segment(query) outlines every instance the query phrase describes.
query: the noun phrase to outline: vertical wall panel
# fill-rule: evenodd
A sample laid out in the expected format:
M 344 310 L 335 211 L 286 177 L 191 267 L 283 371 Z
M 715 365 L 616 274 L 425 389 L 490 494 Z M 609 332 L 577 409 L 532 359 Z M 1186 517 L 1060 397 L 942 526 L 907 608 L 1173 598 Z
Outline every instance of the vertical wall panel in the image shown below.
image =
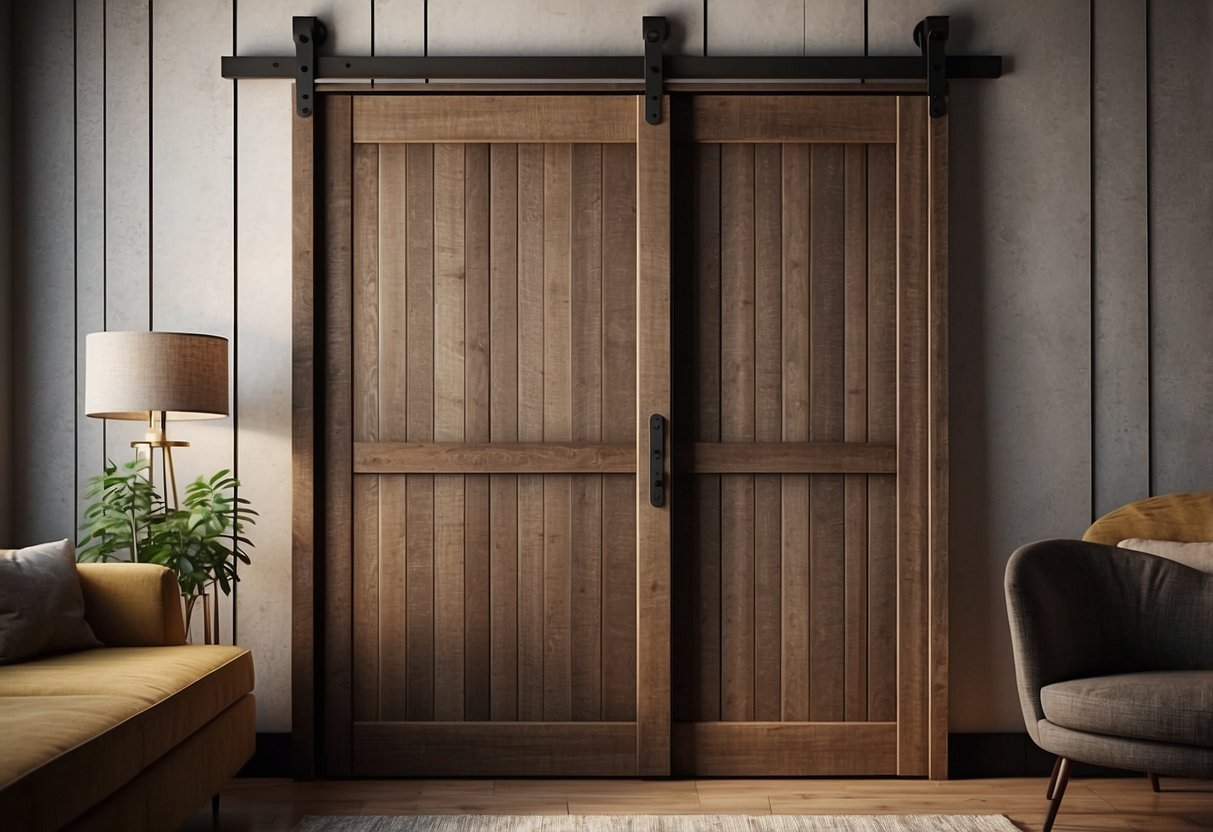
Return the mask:
M 1032 0 L 1014 5 L 988 0 L 968 6 L 975 23 L 967 32 L 957 27 L 948 50 L 1010 54 L 1017 69 L 994 82 L 957 83 L 952 87 L 949 114 L 951 137 L 951 401 L 951 552 L 976 554 L 951 558 L 953 689 L 965 691 L 953 699 L 952 730 L 1022 730 L 1001 584 L 1006 560 L 1015 548 L 1032 539 L 1080 536 L 1091 520 L 1091 384 L 1090 65 L 1088 0 Z M 932 0 L 869 0 L 868 17 L 871 54 L 905 54 L 915 22 L 940 10 Z
M 10 0 L 0 0 L 0 18 L 6 23 L 0 30 L 0 182 L 10 183 L 10 187 L 0 187 L 0 330 L 12 332 L 14 305 L 13 285 L 12 204 L 14 195 L 12 161 L 12 138 L 14 54 L 13 33 L 15 18 Z M 13 408 L 4 406 L 0 410 L 0 471 L 12 470 Z M 0 340 L 0 401 L 13 402 L 12 369 L 12 338 Z M 10 478 L 0 478 L 0 540 L 14 541 L 18 538 L 12 525 Z
M 151 326 L 151 154 L 150 150 L 152 78 L 150 72 L 151 20 L 148 0 L 116 0 L 105 4 L 105 61 L 104 65 L 105 103 L 105 330 L 145 330 Z M 143 435 L 138 423 L 108 422 L 105 433 L 105 454 L 119 464 L 133 458 L 129 442 Z
M 76 537 L 74 433 L 76 419 L 74 296 L 74 179 L 73 70 L 69 58 L 73 52 L 73 4 L 64 0 L 42 3 L 17 3 L 13 13 L 15 83 L 13 87 L 13 308 L 13 401 L 22 404 L 13 414 L 12 472 L 21 472 L 22 486 L 11 493 L 14 545 Z
M 291 366 L 291 116 L 293 104 L 291 85 L 269 80 L 242 80 L 235 83 L 235 327 L 238 349 L 231 359 L 237 412 L 236 461 L 242 494 L 260 513 L 253 535 L 252 565 L 242 568 L 236 619 L 238 640 L 256 655 L 258 730 L 287 731 L 290 726 L 290 616 L 283 614 L 290 604 L 291 546 L 291 493 L 283 484 L 290 482 Z M 244 55 L 288 54 L 292 50 L 290 16 L 322 13 L 331 33 L 321 50 L 326 53 L 367 54 L 370 46 L 370 18 L 365 0 L 262 0 L 236 4 L 235 54 Z M 232 44 L 207 52 L 205 57 L 232 53 Z M 111 284 L 118 279 L 112 269 L 108 275 Z
M 642 0 L 615 0 L 609 3 L 578 3 L 575 8 L 545 0 L 496 0 L 489 13 L 481 0 L 428 0 L 428 45 L 430 55 L 521 54 L 636 54 L 641 43 L 641 22 L 644 15 L 665 14 L 675 22 L 666 50 L 674 54 L 702 54 L 703 0 L 671 0 L 657 8 Z
M 1114 0 L 1093 4 L 1092 78 L 1095 86 L 1092 104 L 1093 201 L 1093 374 L 1094 490 L 1092 512 L 1095 517 L 1150 493 L 1149 275 L 1146 135 L 1147 73 L 1145 0 Z
M 1213 287 L 1208 267 L 1213 255 L 1213 122 L 1213 7 L 1203 2 L 1149 3 L 1150 65 L 1149 139 L 1150 163 L 1150 319 L 1152 400 L 1150 404 L 1152 492 L 1159 493 L 1208 489 L 1210 464 L 1213 460 L 1213 436 L 1208 428 L 1213 401 L 1213 329 L 1208 324 L 1209 311 L 1213 308 Z
M 220 76 L 220 57 L 232 47 L 231 5 L 227 0 L 208 0 L 181 6 L 154 5 L 151 18 L 152 92 L 151 232 L 152 327 L 159 330 L 197 332 L 221 336 L 229 340 L 229 359 L 239 351 L 235 335 L 233 114 L 233 85 Z M 178 488 L 183 498 L 187 485 L 200 475 L 208 477 L 221 469 L 234 469 L 234 417 L 188 422 L 170 425 L 169 437 L 189 441 L 192 447 L 175 452 Z M 220 639 L 231 642 L 230 597 L 219 596 Z M 183 54 L 178 44 L 189 40 L 196 47 Z M 195 633 L 201 633 L 201 615 L 194 620 Z M 229 414 L 235 402 L 229 391 Z M 236 377 L 232 367 L 228 384 Z
M 77 3 L 75 26 L 75 192 L 76 196 L 75 241 L 76 392 L 75 409 L 76 480 L 73 491 L 78 525 L 82 519 L 86 504 L 83 496 L 88 479 L 101 473 L 105 460 L 105 421 L 85 416 L 85 346 L 87 333 L 105 330 L 105 142 L 96 140 L 105 134 L 105 93 L 104 72 L 96 71 L 105 65 L 104 3 Z M 76 528 L 71 535 L 78 540 L 80 533 Z
M 855 55 L 864 53 L 865 0 L 751 0 L 708 3 L 707 48 L 709 55 L 758 54 Z

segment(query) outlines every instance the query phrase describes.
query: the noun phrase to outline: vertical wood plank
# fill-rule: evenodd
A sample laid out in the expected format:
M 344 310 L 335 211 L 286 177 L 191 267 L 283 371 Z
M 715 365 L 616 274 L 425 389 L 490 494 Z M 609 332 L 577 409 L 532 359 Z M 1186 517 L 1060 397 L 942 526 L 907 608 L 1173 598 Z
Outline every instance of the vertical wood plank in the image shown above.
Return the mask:
M 696 293 L 695 297 L 697 389 L 696 409 L 692 411 L 691 439 L 704 442 L 718 442 L 721 438 L 721 286 L 721 145 L 697 146 L 696 195 Z M 720 475 L 701 475 L 694 479 L 697 526 L 695 533 L 698 568 L 696 584 L 698 608 L 698 634 L 697 645 L 698 691 L 696 716 L 699 721 L 718 721 L 721 717 L 721 481 Z
M 571 283 L 570 287 L 572 435 L 573 441 L 602 441 L 602 286 L 603 178 L 601 145 L 581 144 L 572 146 L 571 199 Z M 604 530 L 602 519 L 602 476 L 575 476 L 571 483 L 571 679 L 572 719 L 577 720 L 599 720 L 602 712 L 602 638 L 601 571 Z
M 782 337 L 782 237 L 781 220 L 782 156 L 779 144 L 762 144 L 755 147 L 754 203 L 755 253 L 755 441 L 776 443 L 782 439 L 782 386 L 783 382 Z M 781 594 L 781 479 L 779 475 L 757 475 L 754 479 L 754 720 L 777 721 L 781 718 L 781 605 L 777 602 Z
M 332 96 L 326 99 L 324 115 L 325 215 L 325 343 L 324 505 L 326 510 L 323 553 L 325 666 L 324 723 L 326 769 L 339 777 L 351 772 L 351 677 L 353 588 L 352 583 L 353 536 L 352 519 L 352 270 L 353 229 L 352 224 L 352 106 L 350 96 Z
M 949 634 L 948 532 L 949 520 L 948 349 L 948 119 L 944 117 L 930 120 L 928 158 L 928 260 L 927 295 L 928 473 L 928 600 L 929 606 L 928 659 L 928 706 L 929 730 L 928 775 L 935 780 L 948 778 Z
M 572 146 L 565 144 L 546 145 L 544 162 L 543 361 L 543 441 L 568 441 L 572 438 L 571 333 L 570 307 Z M 549 475 L 544 477 L 544 676 L 544 719 L 552 721 L 568 721 L 571 717 L 571 475 Z
M 847 145 L 845 151 L 845 212 L 844 365 L 845 385 L 843 438 L 848 442 L 867 442 L 868 373 L 867 362 L 867 205 L 866 146 Z M 845 550 L 845 720 L 862 721 L 867 720 L 867 627 L 868 605 L 867 476 L 848 474 L 845 478 L 844 546 Z
M 296 777 L 313 777 L 315 765 L 314 617 L 313 613 L 315 553 L 314 480 L 314 376 L 314 268 L 315 245 L 314 236 L 315 163 L 314 120 L 295 117 L 292 121 L 292 283 L 292 544 L 291 643 L 292 695 L 292 770 Z
M 754 442 L 755 382 L 754 144 L 727 144 L 721 149 L 721 269 L 722 273 L 721 342 L 722 359 L 721 396 L 721 440 L 725 442 Z M 721 478 L 721 618 L 722 686 L 721 718 L 726 721 L 753 720 L 754 664 L 754 475 L 728 475 Z
M 355 145 L 353 149 L 353 229 L 352 432 L 355 443 L 379 440 L 379 360 L 380 313 L 379 246 L 379 145 Z M 371 721 L 379 718 L 380 581 L 379 500 L 379 476 L 355 476 L 353 483 L 353 625 L 352 716 L 354 721 Z
M 898 497 L 898 773 L 904 776 L 927 774 L 928 747 L 928 576 L 928 473 L 927 328 L 928 208 L 926 106 L 924 97 L 900 97 L 898 101 L 897 183 L 898 295 Z
M 406 259 L 407 327 L 407 437 L 409 441 L 433 441 L 434 419 L 434 197 L 433 178 L 434 146 L 413 143 L 406 148 Z M 408 719 L 415 720 L 434 719 L 434 475 L 409 475 L 407 479 L 406 579 Z
M 806 145 L 783 145 L 782 234 L 783 322 L 783 441 L 792 442 L 809 441 L 809 344 L 810 146 Z M 784 475 L 782 483 L 782 719 L 793 721 L 808 720 L 809 710 L 809 484 L 807 475 Z
M 518 441 L 544 441 L 544 238 L 545 216 L 544 173 L 545 146 L 524 143 L 518 149 Z M 518 476 L 518 719 L 526 721 L 542 720 L 544 716 L 544 484 L 542 475 Z
M 845 160 L 843 145 L 818 144 L 811 147 L 810 312 L 810 376 L 809 441 L 842 441 L 843 435 L 844 400 Z M 809 477 L 810 523 L 810 647 L 810 719 L 814 721 L 842 721 L 845 717 L 844 699 L 845 577 L 843 512 L 844 482 L 842 475 L 813 475 Z
M 380 274 L 379 293 L 379 421 L 381 441 L 405 441 L 408 437 L 408 291 L 407 278 L 408 222 L 407 145 L 385 144 L 379 147 L 379 215 L 380 223 L 378 257 Z M 408 650 L 406 602 L 408 477 L 401 474 L 378 477 L 380 497 L 378 576 L 380 649 L 379 656 L 379 719 L 395 721 L 406 719 L 408 714 Z
M 490 168 L 489 145 L 467 145 L 465 150 L 465 345 L 465 439 L 470 442 L 486 442 L 491 440 L 491 406 L 490 375 L 491 360 L 490 251 Z M 491 716 L 491 621 L 490 475 L 467 475 L 465 479 L 465 541 L 464 662 L 465 719 L 488 720 Z
M 517 145 L 495 144 L 490 146 L 490 326 L 491 330 L 490 371 L 490 440 L 512 443 L 519 440 L 519 258 L 519 154 Z M 519 477 L 495 474 L 490 476 L 491 600 L 491 719 L 512 720 L 519 718 L 518 698 L 519 676 Z
M 663 96 L 661 124 L 649 125 L 645 120 L 645 98 L 636 98 L 637 148 L 637 416 L 637 471 L 648 471 L 647 425 L 650 413 L 670 417 L 670 174 L 670 98 Z M 666 776 L 670 770 L 670 560 L 670 526 L 669 501 L 676 484 L 669 482 L 670 435 L 665 437 L 663 481 L 668 483 L 665 507 L 650 506 L 648 477 L 637 475 L 637 644 L 637 704 L 638 774 L 642 776 Z
M 602 441 L 607 442 L 635 442 L 636 387 L 635 378 L 636 262 L 635 189 L 629 186 L 635 179 L 636 151 L 633 145 L 611 144 L 602 146 L 602 172 L 603 190 L 601 259 L 602 349 Z M 629 721 L 636 719 L 636 635 L 635 478 L 632 474 L 602 477 L 602 720 Z
M 868 150 L 868 413 L 868 440 L 874 442 L 895 442 L 897 437 L 897 369 L 896 310 L 897 299 L 896 150 L 890 145 L 869 145 Z M 889 721 L 896 719 L 897 607 L 896 479 L 891 476 L 868 476 L 868 720 Z
M 437 144 L 433 146 L 434 368 L 433 384 L 434 400 L 433 441 L 462 442 L 465 437 L 465 195 L 464 145 L 460 144 Z M 464 719 L 464 606 L 465 532 L 464 475 L 434 475 L 433 602 L 434 632 L 434 719 L 442 721 L 458 721 Z

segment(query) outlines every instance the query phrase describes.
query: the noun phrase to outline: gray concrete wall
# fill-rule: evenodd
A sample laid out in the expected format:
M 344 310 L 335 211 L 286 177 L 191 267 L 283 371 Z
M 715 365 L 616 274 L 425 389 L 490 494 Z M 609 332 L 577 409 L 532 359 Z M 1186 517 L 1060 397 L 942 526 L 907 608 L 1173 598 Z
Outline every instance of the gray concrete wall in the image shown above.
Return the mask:
M 180 456 L 186 474 L 233 464 L 261 513 L 254 563 L 225 615 L 239 619 L 239 641 L 257 651 L 259 728 L 275 732 L 289 727 L 289 149 L 290 91 L 286 83 L 219 79 L 218 56 L 289 53 L 291 14 L 319 13 L 335 36 L 325 48 L 351 54 L 633 53 L 641 14 L 666 13 L 676 25 L 675 50 L 690 54 L 909 54 L 911 26 L 927 12 L 953 15 L 952 50 L 1004 52 L 1010 74 L 996 82 L 954 82 L 951 105 L 952 423 L 952 730 L 1021 731 L 1000 583 L 1006 558 L 1022 542 L 1049 536 L 1078 536 L 1095 516 L 1123 502 L 1159 492 L 1209 487 L 1213 453 L 1207 415 L 1213 412 L 1213 283 L 1206 274 L 1213 259 L 1213 16 L 1204 0 L 731 0 L 330 0 L 153 4 L 146 0 L 16 4 L 15 180 L 15 457 L 4 470 L 37 471 L 12 498 L 15 543 L 73 534 L 82 485 L 108 455 L 125 456 L 136 426 L 93 422 L 81 414 L 82 334 L 102 328 L 180 327 L 222 333 L 233 340 L 233 412 L 231 419 L 187 429 L 194 446 Z

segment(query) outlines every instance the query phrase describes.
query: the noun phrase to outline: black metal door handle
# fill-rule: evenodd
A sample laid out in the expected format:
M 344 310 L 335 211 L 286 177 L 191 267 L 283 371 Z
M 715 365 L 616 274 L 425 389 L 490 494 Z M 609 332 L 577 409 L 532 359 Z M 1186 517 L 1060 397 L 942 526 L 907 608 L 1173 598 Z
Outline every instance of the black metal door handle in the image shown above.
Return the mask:
M 653 507 L 662 507 L 665 502 L 664 463 L 664 417 L 659 414 L 651 414 L 649 421 L 649 450 L 650 472 L 650 502 Z

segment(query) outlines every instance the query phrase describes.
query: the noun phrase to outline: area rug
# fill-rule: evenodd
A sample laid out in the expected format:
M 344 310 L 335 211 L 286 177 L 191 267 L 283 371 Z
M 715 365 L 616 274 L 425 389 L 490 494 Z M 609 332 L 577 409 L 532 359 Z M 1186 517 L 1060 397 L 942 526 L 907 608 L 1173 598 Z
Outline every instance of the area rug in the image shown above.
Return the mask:
M 825 816 L 774 815 L 762 816 L 724 815 L 565 815 L 543 816 L 448 815 L 444 816 L 308 816 L 296 827 L 295 832 L 1018 832 L 1018 828 L 1001 815 L 923 815 Z

